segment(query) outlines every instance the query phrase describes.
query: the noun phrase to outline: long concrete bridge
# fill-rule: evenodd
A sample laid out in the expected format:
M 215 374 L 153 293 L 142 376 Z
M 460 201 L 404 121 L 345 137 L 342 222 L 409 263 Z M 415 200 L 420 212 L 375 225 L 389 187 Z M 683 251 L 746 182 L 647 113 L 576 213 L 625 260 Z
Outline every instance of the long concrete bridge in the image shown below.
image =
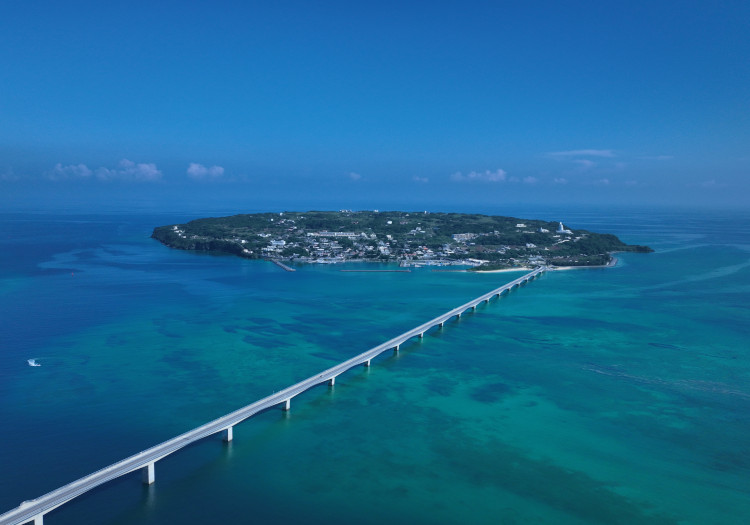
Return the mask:
M 136 454 L 32 500 L 23 502 L 19 507 L 0 515 L 0 525 L 15 525 L 32 522 L 36 525 L 42 525 L 44 515 L 67 502 L 109 481 L 140 469 L 144 483 L 149 484 L 155 482 L 155 463 L 167 456 L 196 441 L 221 432 L 225 441 L 232 441 L 234 426 L 262 411 L 280 405 L 283 410 L 289 410 L 294 397 L 318 385 L 326 383 L 332 386 L 339 375 L 359 365 L 370 366 L 372 359 L 387 351 L 398 352 L 401 345 L 414 337 L 422 338 L 427 331 L 435 327 L 443 327 L 444 323 L 455 317 L 460 318 L 465 312 L 475 310 L 477 306 L 503 294 L 531 280 L 549 268 L 542 266 L 506 284 L 468 302 L 335 366 L 224 416 Z

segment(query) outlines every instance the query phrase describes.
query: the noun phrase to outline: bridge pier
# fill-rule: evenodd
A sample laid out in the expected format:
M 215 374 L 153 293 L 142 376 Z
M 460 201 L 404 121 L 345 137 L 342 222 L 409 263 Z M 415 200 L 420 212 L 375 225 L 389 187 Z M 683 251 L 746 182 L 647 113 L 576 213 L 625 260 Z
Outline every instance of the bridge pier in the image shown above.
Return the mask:
M 230 426 L 223 431 L 223 440 L 226 444 L 227 443 L 231 442 L 233 438 L 233 428 L 234 427 Z
M 282 411 L 286 411 L 285 412 L 290 410 L 290 400 L 292 399 L 288 399 L 284 401 L 282 405 Z
M 43 525 L 43 514 L 39 514 L 39 515 L 34 516 L 33 521 L 33 525 Z
M 327 383 L 330 387 L 333 387 L 335 384 L 335 376 L 329 379 Z
M 363 366 L 366 367 L 370 367 L 371 365 L 371 360 L 369 359 L 363 363 Z
M 476 311 L 477 306 L 476 305 L 472 305 L 471 309 L 473 310 L 471 311 Z
M 395 345 L 394 349 L 394 353 L 399 353 L 399 351 L 400 345 Z
M 419 339 L 423 339 L 424 335 L 424 332 L 421 332 L 418 336 Z
M 438 328 L 443 328 L 444 326 L 444 322 L 440 322 L 438 326 L 440 327 Z
M 152 462 L 141 468 L 142 476 L 142 482 L 147 485 L 153 484 L 155 481 L 155 464 L 156 463 Z

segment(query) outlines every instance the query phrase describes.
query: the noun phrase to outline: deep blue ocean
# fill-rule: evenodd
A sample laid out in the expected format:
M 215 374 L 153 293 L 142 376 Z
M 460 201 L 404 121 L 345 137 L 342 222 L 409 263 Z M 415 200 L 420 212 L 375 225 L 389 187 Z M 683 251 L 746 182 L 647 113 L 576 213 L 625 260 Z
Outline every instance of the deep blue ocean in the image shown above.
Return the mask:
M 750 516 L 750 211 L 527 208 L 470 211 L 562 221 L 568 226 L 616 234 L 626 242 L 651 245 L 653 254 L 620 254 L 616 268 L 552 272 L 407 346 L 338 378 L 334 388 L 320 387 L 294 399 L 289 414 L 271 410 L 234 427 L 234 442 L 225 445 L 217 434 L 156 463 L 156 484 L 146 487 L 135 472 L 78 498 L 45 516 L 45 524 L 285 523 L 338 524 L 745 524 Z M 410 273 L 350 273 L 335 265 L 300 266 L 293 274 L 265 262 L 171 250 L 148 238 L 154 226 L 186 221 L 207 213 L 0 213 L 0 512 L 245 405 L 359 353 L 520 275 L 513 273 L 479 274 L 415 270 Z

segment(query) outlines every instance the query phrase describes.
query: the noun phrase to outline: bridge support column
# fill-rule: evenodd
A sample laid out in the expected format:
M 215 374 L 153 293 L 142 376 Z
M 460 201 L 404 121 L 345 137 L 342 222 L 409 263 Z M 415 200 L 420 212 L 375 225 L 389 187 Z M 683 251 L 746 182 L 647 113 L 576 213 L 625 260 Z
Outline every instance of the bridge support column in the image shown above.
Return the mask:
M 39 515 L 34 516 L 33 521 L 33 525 L 43 525 L 43 514 L 39 514 Z
M 394 349 L 394 353 L 398 353 L 399 351 L 399 349 L 400 345 L 395 345 Z
M 363 363 L 363 366 L 366 367 L 370 367 L 371 365 L 371 360 L 368 359 L 368 360 Z
M 419 339 L 423 339 L 424 335 L 424 332 L 423 332 L 419 334 L 418 337 Z
M 141 468 L 142 476 L 142 483 L 149 485 L 155 483 L 155 463 L 152 462 Z
M 335 384 L 335 377 L 331 377 L 328 381 L 328 385 L 331 387 L 333 387 Z
M 223 431 L 223 441 L 227 443 L 231 442 L 233 438 L 233 427 L 229 426 L 231 427 L 229 427 Z
M 474 305 L 471 307 L 472 311 L 476 311 L 476 307 L 478 306 Z
M 438 328 L 443 328 L 444 326 L 444 322 L 440 322 L 438 326 L 440 327 Z
M 282 405 L 282 411 L 289 411 L 290 409 L 290 403 L 291 399 L 288 399 L 284 401 Z

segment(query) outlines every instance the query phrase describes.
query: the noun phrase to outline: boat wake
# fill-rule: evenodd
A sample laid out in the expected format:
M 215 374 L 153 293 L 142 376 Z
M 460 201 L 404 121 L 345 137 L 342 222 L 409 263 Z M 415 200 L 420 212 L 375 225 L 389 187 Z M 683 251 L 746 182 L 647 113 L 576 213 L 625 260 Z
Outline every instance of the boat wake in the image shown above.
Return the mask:
M 36 367 L 42 366 L 41 364 L 36 361 L 36 358 L 32 358 L 27 360 L 29 366 Z

